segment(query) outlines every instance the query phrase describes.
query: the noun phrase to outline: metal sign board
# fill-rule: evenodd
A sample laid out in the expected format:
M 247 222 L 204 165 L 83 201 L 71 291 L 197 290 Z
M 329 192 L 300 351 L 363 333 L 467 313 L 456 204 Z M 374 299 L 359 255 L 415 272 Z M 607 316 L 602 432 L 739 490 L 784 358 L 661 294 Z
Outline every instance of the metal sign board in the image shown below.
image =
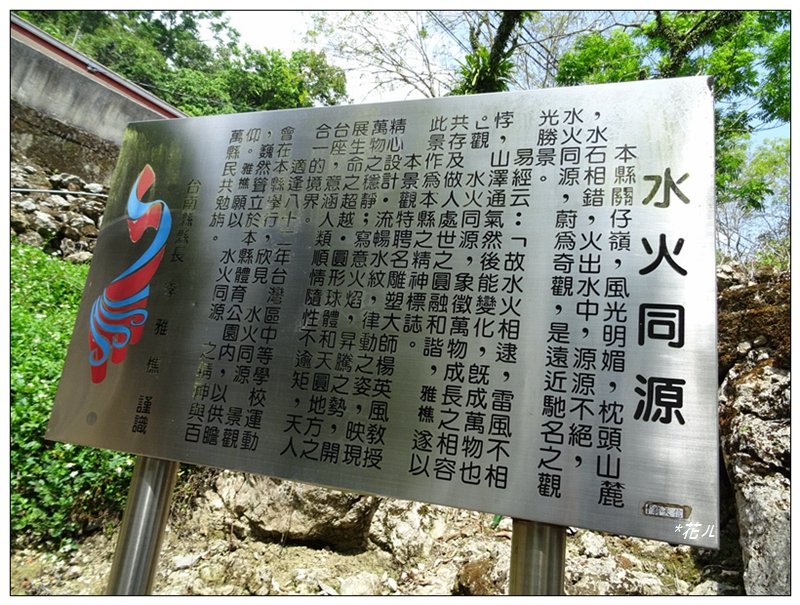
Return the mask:
M 531 520 L 712 547 L 718 544 L 718 480 L 713 103 L 706 78 L 694 78 L 327 108 L 305 109 L 138 123 L 128 128 L 47 435 L 51 439 L 184 462 L 254 472 L 345 489 L 486 511 Z

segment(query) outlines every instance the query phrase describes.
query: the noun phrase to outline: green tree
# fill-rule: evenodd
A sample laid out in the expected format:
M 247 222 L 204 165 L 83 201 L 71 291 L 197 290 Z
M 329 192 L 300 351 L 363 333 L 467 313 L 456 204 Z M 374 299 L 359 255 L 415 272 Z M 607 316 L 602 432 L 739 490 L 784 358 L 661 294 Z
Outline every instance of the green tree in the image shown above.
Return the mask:
M 222 11 L 19 11 L 19 15 L 82 52 L 104 66 L 143 87 L 191 116 L 336 104 L 347 99 L 343 70 L 329 64 L 323 54 L 310 51 L 297 51 L 288 58 L 273 50 L 258 51 L 249 47 L 239 48 L 239 33 L 231 27 Z
M 754 259 L 757 264 L 765 264 L 777 267 L 783 270 L 789 270 L 791 265 L 791 229 L 790 210 L 791 188 L 791 148 L 789 138 L 769 140 L 756 149 L 744 172 L 748 174 L 752 171 L 756 178 L 762 178 L 770 183 L 770 191 L 760 212 L 750 211 L 750 215 L 753 219 L 755 235 L 757 244 L 754 251 Z
M 227 72 L 217 71 L 211 73 L 189 68 L 180 68 L 175 70 L 169 82 L 162 88 L 165 99 L 169 98 L 171 103 L 190 116 L 199 116 L 225 114 L 238 112 L 231 98 L 230 84 L 227 78 Z
M 112 52 L 104 54 L 102 40 L 108 45 L 108 38 L 125 39 L 129 46 L 138 43 L 159 53 L 168 66 L 177 67 L 206 68 L 213 64 L 215 50 L 220 47 L 235 48 L 239 38 L 238 32 L 230 26 L 222 11 L 144 11 L 140 10 L 110 11 L 53 10 L 37 11 L 22 10 L 16 13 L 53 36 L 62 40 L 114 70 L 120 57 Z M 204 30 L 210 32 L 214 39 L 216 48 L 209 46 L 203 39 Z
M 62 40 L 78 49 L 78 42 L 81 36 L 109 26 L 113 18 L 110 13 L 103 11 L 82 11 L 74 10 L 64 11 L 42 10 L 20 10 L 14 12 L 20 17 L 35 25 L 55 38 Z
M 143 32 L 145 36 L 163 56 L 169 64 L 177 68 L 188 68 L 203 70 L 211 67 L 214 62 L 214 49 L 203 41 L 202 31 L 204 27 L 213 32 L 218 46 L 226 44 L 223 40 L 227 38 L 227 46 L 235 45 L 239 38 L 238 33 L 230 27 L 222 11 L 176 11 L 132 11 L 135 22 L 135 30 Z
M 461 81 L 453 89 L 450 94 L 471 94 L 491 92 L 499 92 L 508 90 L 514 63 L 511 58 L 516 48 L 518 36 L 515 32 L 531 15 L 528 11 L 503 11 L 490 47 L 479 41 L 479 31 L 481 24 L 490 27 L 488 18 L 480 21 L 478 26 L 470 27 L 470 40 L 472 52 L 468 54 L 460 68 Z
M 503 85 L 509 90 L 524 90 L 554 86 L 558 60 L 580 34 L 592 31 L 604 31 L 620 26 L 621 18 L 639 20 L 639 13 L 627 11 L 622 15 L 612 11 L 525 11 L 525 18 L 517 21 L 510 39 L 505 39 L 503 21 L 519 11 L 324 11 L 313 14 L 314 23 L 306 39 L 325 47 L 329 55 L 341 60 L 360 72 L 373 91 L 405 91 L 407 96 L 440 97 L 475 79 L 476 84 L 488 74 L 497 81 L 481 86 L 481 90 L 500 90 Z M 492 59 L 491 54 L 493 48 L 501 54 Z M 496 67 L 502 66 L 502 72 L 492 67 L 493 60 Z
M 777 123 L 788 122 L 790 115 L 790 95 L 789 53 L 790 39 L 788 11 L 655 11 L 644 21 L 614 28 L 610 33 L 592 32 L 580 37 L 573 48 L 561 58 L 557 78 L 559 85 L 570 85 L 677 77 L 704 74 L 713 76 L 716 107 L 717 189 L 723 199 L 734 197 L 741 203 L 757 209 L 762 203 L 770 187 L 763 181 L 740 178 L 747 162 L 740 148 L 753 132 Z
M 227 92 L 235 111 L 239 112 L 297 107 L 310 107 L 314 105 L 333 105 L 345 99 L 345 79 L 343 71 L 327 64 L 324 55 L 310 51 L 296 51 L 288 58 L 278 51 L 271 50 L 257 51 L 248 46 L 233 58 L 231 67 L 221 71 L 221 76 L 225 79 Z
M 788 137 L 766 141 L 754 149 L 747 149 L 743 144 L 737 151 L 744 166 L 734 187 L 723 193 L 717 208 L 717 225 L 718 249 L 723 259 L 739 262 L 749 265 L 769 265 L 784 269 L 790 269 L 790 142 Z M 739 202 L 735 192 L 747 188 L 752 182 L 765 189 L 759 209 Z

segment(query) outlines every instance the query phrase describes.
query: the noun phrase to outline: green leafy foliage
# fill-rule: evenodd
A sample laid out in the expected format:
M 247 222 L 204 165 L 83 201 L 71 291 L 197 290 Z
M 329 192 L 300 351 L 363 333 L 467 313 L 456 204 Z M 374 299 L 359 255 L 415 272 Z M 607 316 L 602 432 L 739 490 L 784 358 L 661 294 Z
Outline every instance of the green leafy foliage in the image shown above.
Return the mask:
M 645 21 L 605 33 L 593 32 L 579 38 L 572 49 L 561 58 L 557 78 L 558 84 L 567 85 L 703 75 L 713 76 L 716 110 L 717 189 L 722 200 L 735 198 L 741 205 L 758 209 L 769 192 L 769 183 L 740 179 L 746 164 L 739 147 L 754 132 L 768 123 L 789 121 L 790 86 L 789 59 L 790 41 L 789 16 L 786 11 L 691 10 L 687 11 L 656 11 Z
M 47 255 L 41 250 L 12 241 L 10 251 L 11 264 L 10 311 L 11 389 L 10 422 L 11 436 L 10 453 L 11 537 L 15 543 L 41 543 L 60 548 L 69 546 L 80 533 L 119 516 L 123 509 L 131 476 L 132 458 L 124 454 L 46 441 L 44 437 L 87 273 L 87 267 L 69 264 Z
M 223 73 L 209 74 L 190 68 L 178 68 L 169 83 L 169 92 L 174 104 L 189 116 L 198 116 L 234 113 L 236 110 L 230 96 L 229 84 Z
M 768 139 L 755 147 L 743 140 L 729 149 L 726 157 L 735 159 L 739 167 L 735 178 L 730 181 L 724 191 L 720 193 L 717 208 L 717 229 L 718 251 L 721 261 L 739 263 L 753 270 L 766 265 L 782 270 L 790 270 L 790 143 L 788 138 Z
M 470 35 L 472 52 L 466 55 L 464 62 L 459 65 L 459 83 L 451 90 L 450 95 L 461 95 L 507 91 L 515 65 L 512 59 L 516 43 L 515 31 L 533 15 L 530 11 L 501 11 L 501 19 L 492 43 L 490 47 L 480 43 L 478 29 L 471 28 Z M 488 17 L 480 20 L 477 27 L 488 25 Z
M 595 32 L 580 37 L 571 51 L 560 60 L 558 75 L 558 83 L 562 85 L 575 85 L 584 83 L 599 84 L 644 79 L 649 76 L 649 67 L 643 63 L 647 51 L 639 42 L 622 30 L 615 30 L 608 36 Z
M 461 77 L 461 83 L 450 92 L 454 95 L 473 94 L 488 92 L 499 92 L 507 90 L 513 64 L 510 58 L 510 53 L 504 54 L 499 62 L 493 64 L 490 59 L 490 51 L 486 46 L 481 46 L 465 57 L 465 62 L 460 66 L 459 73 Z
M 332 105 L 343 100 L 338 91 L 345 90 L 345 77 L 342 71 L 327 64 L 324 55 L 310 51 L 294 51 L 288 59 L 281 52 L 272 50 L 257 51 L 247 47 L 234 58 L 239 68 L 219 72 L 231 104 L 236 112 L 250 111 L 254 106 L 263 109 L 278 109 L 296 107 L 310 107 L 317 103 Z
M 754 244 L 753 259 L 757 266 L 765 265 L 789 271 L 791 262 L 790 203 L 791 193 L 790 188 L 791 152 L 789 138 L 768 140 L 750 153 L 741 177 L 744 182 L 768 183 L 769 187 L 763 198 L 760 212 L 747 212 L 753 218 Z
M 191 116 L 338 104 L 346 100 L 346 79 L 342 70 L 329 64 L 323 54 L 310 51 L 296 51 L 288 58 L 278 51 L 238 46 L 239 33 L 229 25 L 222 11 L 18 11 L 18 15 L 84 53 L 106 67 L 140 85 Z

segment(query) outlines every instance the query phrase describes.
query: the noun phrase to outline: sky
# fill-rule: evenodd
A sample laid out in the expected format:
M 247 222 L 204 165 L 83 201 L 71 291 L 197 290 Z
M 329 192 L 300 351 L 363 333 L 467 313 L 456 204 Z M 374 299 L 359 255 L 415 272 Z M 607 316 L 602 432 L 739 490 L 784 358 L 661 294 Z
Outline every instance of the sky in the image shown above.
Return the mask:
M 310 27 L 312 11 L 298 10 L 289 11 L 273 10 L 252 11 L 248 10 L 225 11 L 232 25 L 241 35 L 241 41 L 258 50 L 265 48 L 282 51 L 286 56 L 295 50 L 309 47 L 303 40 L 304 35 Z M 371 91 L 372 85 L 362 85 L 357 71 L 346 70 L 347 80 L 347 91 L 354 103 L 376 102 L 422 98 L 418 93 L 416 97 L 410 96 L 404 91 Z M 329 57 L 329 61 L 342 67 L 334 58 Z
M 310 22 L 309 11 L 259 11 L 235 10 L 226 12 L 232 26 L 240 33 L 244 42 L 258 49 L 262 47 L 280 50 L 286 54 L 303 46 L 302 38 Z
M 241 35 L 242 41 L 257 49 L 267 48 L 280 50 L 285 54 L 289 54 L 294 50 L 308 47 L 303 41 L 303 36 L 310 26 L 312 10 L 233 10 L 226 12 L 231 24 Z M 422 98 L 420 93 L 408 95 L 406 91 L 371 91 L 372 86 L 360 85 L 358 72 L 347 71 L 347 91 L 354 103 L 378 102 Z M 768 138 L 789 137 L 789 124 L 778 128 L 756 133 L 751 137 L 756 146 Z M 328 57 L 331 62 L 336 63 L 335 59 Z M 731 6 L 727 8 L 740 8 L 737 6 Z M 470 8 L 466 6 L 458 8 Z

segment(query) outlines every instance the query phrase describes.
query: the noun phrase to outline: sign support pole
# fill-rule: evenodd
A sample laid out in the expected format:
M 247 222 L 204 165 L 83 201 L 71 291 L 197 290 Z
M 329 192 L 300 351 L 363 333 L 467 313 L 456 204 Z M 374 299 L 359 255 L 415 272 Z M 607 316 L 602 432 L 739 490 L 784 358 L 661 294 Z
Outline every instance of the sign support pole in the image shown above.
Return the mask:
M 514 518 L 513 524 L 508 595 L 563 595 L 566 551 L 566 527 L 518 519 Z
M 106 595 L 150 595 L 155 575 L 164 531 L 168 517 L 172 494 L 179 466 L 178 462 L 138 456 L 135 468 L 109 580 L 106 591 Z

